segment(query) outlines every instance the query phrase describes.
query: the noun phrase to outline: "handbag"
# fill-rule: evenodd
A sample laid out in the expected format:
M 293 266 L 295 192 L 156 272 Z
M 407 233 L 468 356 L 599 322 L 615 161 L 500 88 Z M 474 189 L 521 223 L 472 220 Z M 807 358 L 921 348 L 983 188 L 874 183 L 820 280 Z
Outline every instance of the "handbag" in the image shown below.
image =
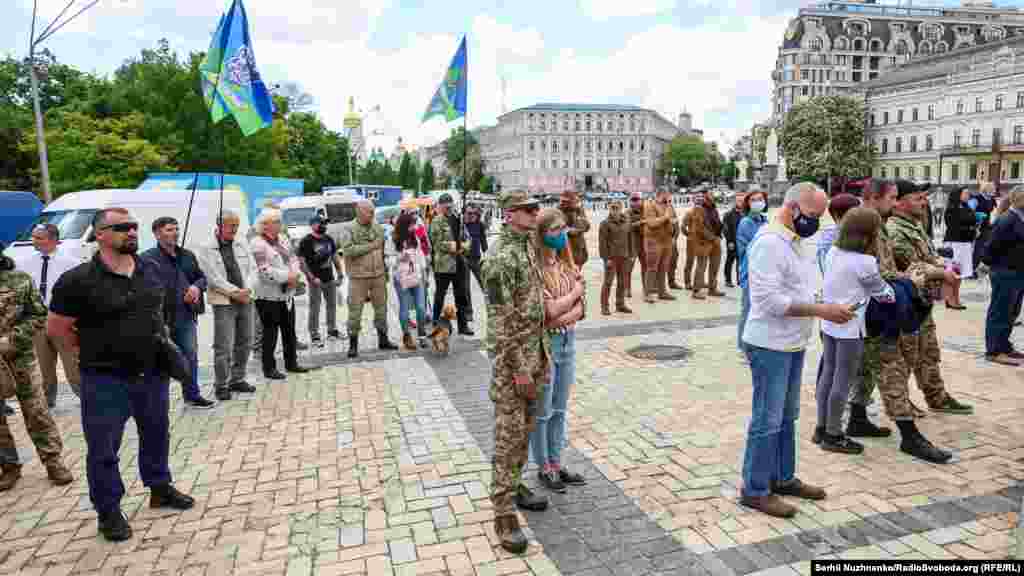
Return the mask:
M 157 345 L 158 343 L 157 364 L 158 372 L 166 374 L 171 378 L 181 382 L 185 387 L 192 386 L 192 373 L 190 363 L 182 351 L 165 332 L 156 335 Z
M 419 285 L 421 275 L 416 264 L 417 260 L 416 255 L 411 249 L 403 252 L 403 256 L 407 257 L 407 261 L 400 259 L 398 263 L 398 273 L 399 285 L 403 290 L 413 288 Z

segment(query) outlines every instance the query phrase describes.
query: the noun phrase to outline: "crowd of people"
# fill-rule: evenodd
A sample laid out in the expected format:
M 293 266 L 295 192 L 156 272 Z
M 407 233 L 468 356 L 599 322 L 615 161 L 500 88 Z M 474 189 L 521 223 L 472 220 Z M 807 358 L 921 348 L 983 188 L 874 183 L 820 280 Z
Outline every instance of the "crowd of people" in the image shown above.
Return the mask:
M 379 350 L 397 350 L 387 331 L 388 294 L 398 302 L 402 347 L 412 351 L 423 345 L 429 325 L 440 323 L 450 287 L 459 334 L 473 335 L 472 279 L 483 289 L 487 306 L 486 346 L 493 365 L 490 395 L 496 408 L 492 493 L 496 533 L 505 549 L 522 553 L 528 543 L 514 509 L 544 510 L 548 500 L 528 488 L 521 477 L 532 452 L 541 486 L 558 494 L 587 481 L 561 464 L 561 450 L 567 443 L 566 413 L 575 376 L 576 324 L 585 318 L 588 217 L 576 192 L 562 193 L 558 206 L 544 209 L 523 190 L 506 190 L 497 200 L 505 222 L 493 244 L 480 209 L 470 206 L 460 217 L 449 194 L 442 195 L 430 215 L 413 208 L 399 212 L 390 238 L 375 218 L 371 200 L 359 202 L 351 228 L 339 246 L 321 214 L 311 219 L 311 232 L 293 247 L 275 207 L 258 214 L 249 241 L 239 238 L 240 216 L 223 210 L 210 239 L 194 254 L 180 245 L 178 223 L 168 216 L 152 223 L 156 247 L 138 255 L 138 223 L 126 209 L 98 210 L 93 222 L 99 252 L 82 265 L 57 253 L 58 229 L 42 224 L 31 232 L 36 253 L 23 261 L 0 260 L 0 397 L 18 397 L 29 433 L 54 485 L 74 481 L 61 459 L 61 437 L 48 410 L 56 404 L 56 360 L 80 395 L 90 498 L 98 515 L 100 534 L 116 542 L 133 533 L 119 505 L 124 494 L 117 458 L 127 418 L 134 417 L 140 438 L 139 469 L 152 506 L 188 510 L 195 502 L 173 486 L 169 464 L 169 374 L 181 381 L 183 402 L 197 409 L 215 405 L 199 393 L 197 351 L 198 317 L 213 307 L 214 395 L 220 403 L 257 390 L 246 380 L 248 357 L 256 342 L 266 382 L 309 371 L 299 364 L 295 300 L 301 289 L 309 293 L 308 328 L 313 346 L 342 338 L 337 325 L 337 292 L 347 274 L 348 357 L 358 358 L 364 305 L 372 303 Z M 752 374 L 752 411 L 742 469 L 741 503 L 770 515 L 789 518 L 797 510 L 779 496 L 822 499 L 826 492 L 796 476 L 796 423 L 805 354 L 818 318 L 823 349 L 816 380 L 817 423 L 812 440 L 825 451 L 861 454 L 866 445 L 855 439 L 889 437 L 893 430 L 872 423 L 866 412 L 877 387 L 887 416 L 898 426 L 902 452 L 931 463 L 947 463 L 953 454 L 930 443 L 914 423 L 926 413 L 909 400 L 908 384 L 912 374 L 931 411 L 959 414 L 974 412 L 946 391 L 932 306 L 939 301 L 958 311 L 960 280 L 987 269 L 993 293 L 986 320 L 986 358 L 1015 367 L 1024 357 L 1010 342 L 1024 296 L 1024 186 L 987 205 L 960 187 L 950 191 L 945 212 L 947 256 L 936 249 L 926 228 L 929 213 L 926 190 L 910 182 L 874 180 L 858 196 L 842 193 L 829 198 L 813 183 L 794 184 L 770 219 L 766 193 L 752 189 L 721 217 L 710 191 L 680 219 L 669 191 L 631 196 L 628 208 L 613 200 L 597 234 L 603 272 L 599 310 L 607 317 L 614 285 L 616 313 L 632 314 L 632 270 L 640 262 L 640 291 L 645 304 L 677 300 L 670 290 L 689 290 L 694 301 L 725 295 L 717 286 L 724 245 L 726 286 L 733 287 L 733 271 L 742 296 L 737 343 Z M 0 491 L 12 488 L 20 477 L 20 464 L 4 413 L 0 413 Z M 686 239 L 683 286 L 676 281 L 679 236 Z M 818 237 L 814 258 L 804 256 L 807 238 Z M 275 361 L 278 339 L 284 353 L 284 374 Z M 326 332 L 320 328 L 321 302 L 326 313 Z M 834 225 L 819 230 L 826 211 Z

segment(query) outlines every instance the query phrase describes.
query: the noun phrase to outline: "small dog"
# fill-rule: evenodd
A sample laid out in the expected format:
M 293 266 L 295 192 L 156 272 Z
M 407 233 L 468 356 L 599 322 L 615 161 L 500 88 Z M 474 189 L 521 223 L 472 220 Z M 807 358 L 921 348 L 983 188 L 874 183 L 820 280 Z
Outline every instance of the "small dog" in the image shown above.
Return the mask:
M 456 313 L 453 305 L 449 303 L 445 305 L 440 318 L 436 318 L 434 322 L 434 328 L 429 337 L 434 352 L 442 356 L 447 356 L 450 350 L 449 345 L 449 341 L 452 330 L 452 321 L 456 318 Z

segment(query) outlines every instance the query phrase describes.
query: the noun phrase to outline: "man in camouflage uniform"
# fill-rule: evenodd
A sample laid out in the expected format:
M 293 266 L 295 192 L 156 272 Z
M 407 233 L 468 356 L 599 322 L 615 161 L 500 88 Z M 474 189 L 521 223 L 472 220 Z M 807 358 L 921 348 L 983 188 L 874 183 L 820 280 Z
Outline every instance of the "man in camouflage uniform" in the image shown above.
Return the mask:
M 378 349 L 383 350 L 397 350 L 397 346 L 389 340 L 387 329 L 387 270 L 384 260 L 384 244 L 386 240 L 383 227 L 374 220 L 374 204 L 369 200 L 363 200 L 357 206 L 357 220 L 352 223 L 351 231 L 341 247 L 349 280 L 348 309 L 349 358 L 356 358 L 358 354 L 358 338 L 361 331 L 362 312 L 368 296 L 372 301 L 374 312 L 374 324 L 378 334 Z
M 432 316 L 435 320 L 440 319 L 449 285 L 453 288 L 459 334 L 470 336 L 474 334 L 469 325 L 470 317 L 468 277 L 465 261 L 466 252 L 469 246 L 463 243 L 461 222 L 451 211 L 453 200 L 449 194 L 445 193 L 438 199 L 436 215 L 430 224 L 428 232 L 432 254 L 432 265 L 435 275 L 435 288 Z
M 0 243 L 0 378 L 13 378 L 13 383 L 0 383 L 0 391 L 12 385 L 21 406 L 26 428 L 51 481 L 54 485 L 65 485 L 73 482 L 73 477 L 61 460 L 62 444 L 59 431 L 47 408 L 45 396 L 34 350 L 33 336 L 44 329 L 47 312 L 29 274 L 15 270 L 14 262 L 2 254 L 4 247 Z M 6 415 L 0 411 L 0 468 L 4 472 L 0 479 L 0 492 L 11 489 L 21 477 L 21 466 Z
M 521 474 L 527 463 L 529 434 L 534 425 L 533 408 L 548 381 L 549 354 L 544 326 L 543 286 L 533 233 L 536 225 L 537 202 L 521 190 L 509 190 L 502 193 L 499 203 L 507 219 L 499 240 L 483 261 L 482 270 L 487 295 L 489 323 L 488 342 L 494 352 L 490 397 L 495 404 L 495 450 L 491 496 L 495 517 L 495 529 L 503 548 L 514 553 L 522 553 L 527 548 L 527 540 L 519 525 L 515 507 L 541 511 L 547 507 L 547 500 L 532 493 L 521 481 Z
M 561 194 L 559 207 L 565 217 L 570 248 L 573 260 L 577 267 L 582 267 L 589 258 L 585 235 L 589 231 L 591 226 L 578 195 L 573 190 L 566 190 Z

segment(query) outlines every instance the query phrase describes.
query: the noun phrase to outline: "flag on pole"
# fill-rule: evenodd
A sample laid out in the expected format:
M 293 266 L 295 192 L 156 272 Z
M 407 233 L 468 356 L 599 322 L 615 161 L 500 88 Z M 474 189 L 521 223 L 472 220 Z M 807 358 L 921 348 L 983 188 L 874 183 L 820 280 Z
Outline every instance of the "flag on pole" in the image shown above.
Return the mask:
M 441 115 L 449 122 L 465 115 L 467 107 L 467 57 L 466 38 L 464 37 L 451 61 L 444 78 L 438 87 L 427 108 L 422 118 L 423 123 L 436 115 Z
M 244 135 L 248 136 L 271 124 L 274 108 L 270 95 L 258 72 L 250 39 L 246 13 L 242 0 L 233 0 L 232 5 L 221 18 L 206 56 L 200 66 L 203 95 L 214 124 L 229 115 L 233 115 Z

